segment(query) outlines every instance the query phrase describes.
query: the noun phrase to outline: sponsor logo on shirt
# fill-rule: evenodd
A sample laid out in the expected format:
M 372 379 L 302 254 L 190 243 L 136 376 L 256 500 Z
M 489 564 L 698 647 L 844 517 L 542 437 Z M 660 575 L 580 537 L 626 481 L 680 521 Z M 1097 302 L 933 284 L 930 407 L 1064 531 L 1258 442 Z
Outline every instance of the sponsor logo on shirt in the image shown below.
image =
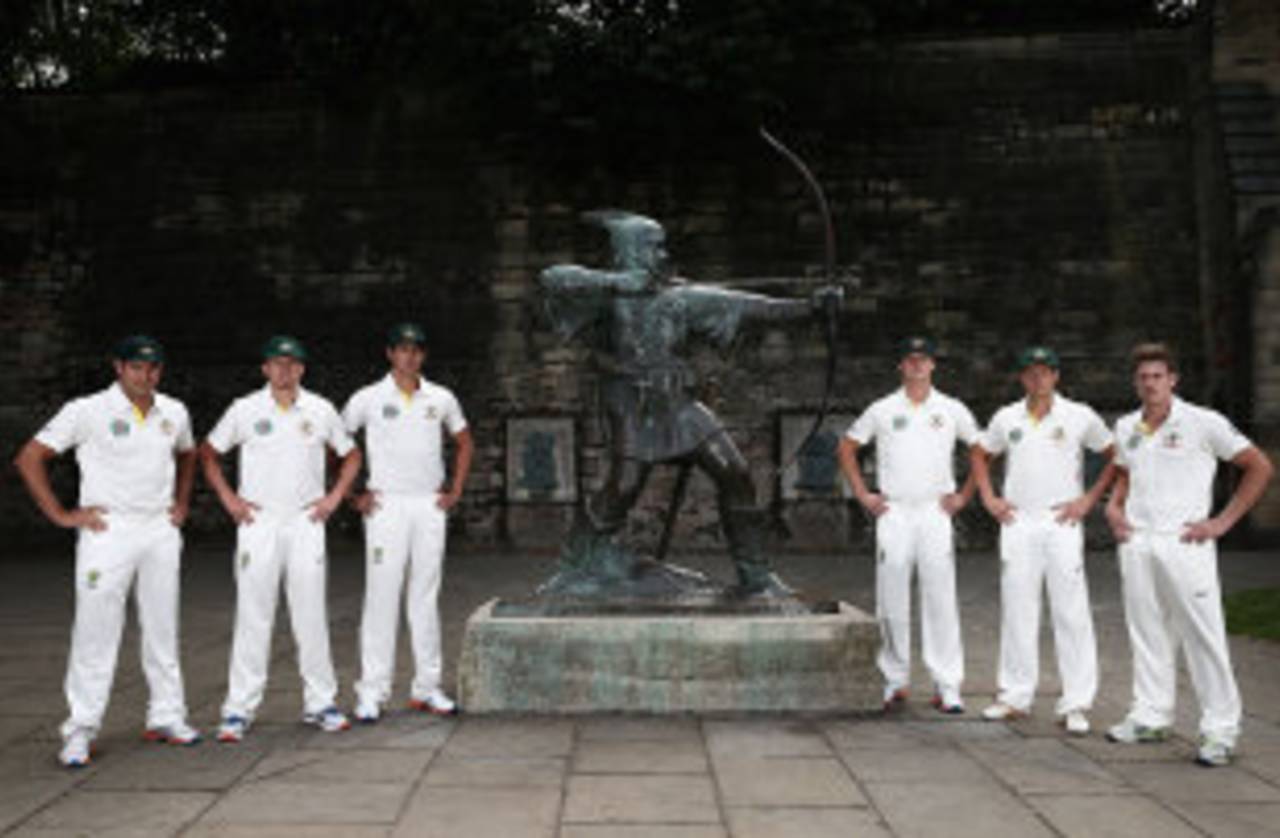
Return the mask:
M 1127 447 L 1131 450 L 1137 449 L 1142 441 L 1142 435 L 1136 432 L 1131 435 L 1127 442 Z
M 101 576 L 100 571 L 96 569 L 88 570 L 87 577 L 87 584 L 90 589 L 96 589 Z
M 374 564 L 381 564 L 383 559 L 383 547 L 374 547 L 373 552 L 372 558 Z
M 259 435 L 264 436 L 270 433 L 273 427 L 271 420 L 266 418 L 264 418 L 257 421 L 254 425 L 254 431 Z
M 129 424 L 123 419 L 116 418 L 111 421 L 109 425 L 109 430 L 112 435 L 116 437 L 122 437 L 128 435 L 129 431 Z
M 393 404 L 385 404 L 382 409 L 382 417 L 389 420 L 394 419 L 399 416 L 399 408 Z
M 242 569 L 247 567 L 250 562 L 250 553 L 247 551 L 245 551 L 240 554 L 239 559 L 239 564 Z
M 906 428 L 908 421 L 906 417 L 901 415 L 893 417 L 892 426 L 894 430 L 902 430 Z
M 1023 437 L 1022 429 L 1016 428 L 1010 431 L 1008 435 L 1009 442 L 1012 444 L 1018 443 Z

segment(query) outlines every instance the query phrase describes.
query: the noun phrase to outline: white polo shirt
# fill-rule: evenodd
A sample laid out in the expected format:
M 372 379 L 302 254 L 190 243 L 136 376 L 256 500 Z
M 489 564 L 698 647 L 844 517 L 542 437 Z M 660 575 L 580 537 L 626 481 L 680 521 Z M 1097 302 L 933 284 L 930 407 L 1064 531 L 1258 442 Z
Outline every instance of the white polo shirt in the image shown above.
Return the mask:
M 142 416 L 117 383 L 102 391 L 68 402 L 35 436 L 36 441 L 60 454 L 75 446 L 80 473 L 79 506 L 101 506 L 110 512 L 137 514 L 159 514 L 167 511 L 174 502 L 175 453 L 193 449 L 193 441 L 188 411 L 181 402 L 161 394 L 155 394 L 151 409 Z
M 271 512 L 292 513 L 302 509 L 325 495 L 326 444 L 339 456 L 345 456 L 354 445 L 333 405 L 322 397 L 301 388 L 293 405 L 284 409 L 273 399 L 269 386 L 234 401 L 207 437 L 209 444 L 222 454 L 239 445 L 239 496 Z
M 1048 413 L 1038 420 L 1028 412 L 1025 399 L 1008 405 L 996 412 L 978 444 L 990 454 L 1007 454 L 1003 496 L 1019 509 L 1031 512 L 1047 511 L 1057 504 L 1072 500 L 1083 494 L 1084 448 L 1100 453 L 1113 443 L 1113 437 L 1100 416 L 1089 406 L 1055 393 Z
M 932 388 L 923 403 L 915 404 L 907 396 L 903 388 L 870 405 L 848 429 L 846 436 L 863 446 L 875 441 L 879 492 L 889 499 L 910 502 L 931 500 L 955 491 L 953 456 L 957 438 L 968 446 L 978 439 L 979 430 L 972 414 L 963 403 Z
M 356 392 L 344 407 L 342 414 L 347 431 L 352 434 L 364 427 L 369 458 L 369 488 L 389 493 L 428 494 L 439 491 L 445 479 L 443 459 L 443 433 L 446 428 L 452 436 L 467 428 L 467 423 L 455 395 L 446 388 L 420 378 L 417 391 L 406 393 L 398 388 L 392 375 L 388 374 L 382 379 Z
M 1175 397 L 1168 418 L 1153 433 L 1141 422 L 1141 409 L 1120 418 L 1116 425 L 1117 464 L 1128 471 L 1129 486 L 1125 509 L 1126 517 L 1135 529 L 1168 534 L 1181 533 L 1187 524 L 1209 518 L 1212 501 L 1212 487 L 1218 460 L 1230 461 L 1251 446 L 1252 442 L 1237 430 L 1227 418 L 1213 410 L 1188 403 Z

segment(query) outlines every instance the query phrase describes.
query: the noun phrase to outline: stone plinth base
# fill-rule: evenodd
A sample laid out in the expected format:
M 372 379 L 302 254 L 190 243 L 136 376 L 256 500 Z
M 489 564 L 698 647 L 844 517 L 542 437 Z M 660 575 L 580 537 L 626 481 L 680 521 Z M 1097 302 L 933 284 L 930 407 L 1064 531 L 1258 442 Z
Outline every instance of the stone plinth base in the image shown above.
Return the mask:
M 879 636 L 873 619 L 843 602 L 834 613 L 796 616 L 733 615 L 661 616 L 583 616 L 549 617 L 493 616 L 496 599 L 480 607 L 468 618 L 459 667 L 459 696 L 465 713 L 526 712 L 573 714 L 603 712 L 670 713 L 693 712 L 847 712 L 875 710 L 881 706 L 880 679 L 873 663 Z

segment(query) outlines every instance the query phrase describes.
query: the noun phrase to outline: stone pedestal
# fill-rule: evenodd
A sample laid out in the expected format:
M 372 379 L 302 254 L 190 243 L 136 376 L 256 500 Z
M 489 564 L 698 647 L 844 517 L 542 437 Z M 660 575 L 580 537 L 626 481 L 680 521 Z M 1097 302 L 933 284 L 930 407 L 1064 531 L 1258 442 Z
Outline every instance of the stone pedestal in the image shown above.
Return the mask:
M 524 712 L 570 714 L 605 712 L 668 713 L 695 712 L 853 712 L 880 709 L 880 679 L 873 662 L 879 635 L 874 621 L 861 611 L 841 602 L 835 613 L 792 616 L 757 615 L 632 615 L 544 617 L 494 616 L 495 599 L 480 607 L 468 618 L 459 667 L 459 698 L 466 713 Z

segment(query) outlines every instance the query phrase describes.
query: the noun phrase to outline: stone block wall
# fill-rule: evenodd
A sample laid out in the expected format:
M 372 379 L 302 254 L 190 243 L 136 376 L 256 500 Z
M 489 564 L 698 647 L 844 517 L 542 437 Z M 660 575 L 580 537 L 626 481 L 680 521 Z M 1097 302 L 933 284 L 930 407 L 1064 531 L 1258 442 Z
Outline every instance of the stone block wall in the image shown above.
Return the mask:
M 603 239 L 578 219 L 580 211 L 613 205 L 664 221 L 681 274 L 790 296 L 809 293 L 821 262 L 821 222 L 797 175 L 759 140 L 752 125 L 681 119 L 678 111 L 645 135 L 619 137 L 586 119 L 483 136 L 456 131 L 450 114 L 418 91 L 378 90 L 357 102 L 286 85 L 92 97 L 48 96 L 0 103 L 0 364 L 0 443 L 11 452 L 64 400 L 110 380 L 103 354 L 119 334 L 146 330 L 166 342 L 172 360 L 164 388 L 187 401 L 203 434 L 232 397 L 259 385 L 256 349 L 271 332 L 293 332 L 313 348 L 307 386 L 339 402 L 382 371 L 380 337 L 390 321 L 422 320 L 432 340 L 428 374 L 459 392 L 479 443 L 475 468 L 456 527 L 459 543 L 552 549 L 546 530 L 568 519 L 563 507 L 516 508 L 506 503 L 504 427 L 511 416 L 551 414 L 578 418 L 579 472 L 585 492 L 599 485 L 603 461 L 586 352 L 559 344 L 541 319 L 534 275 L 544 266 L 565 260 L 600 265 L 607 257 Z M 1176 31 L 904 42 L 860 47 L 830 58 L 824 87 L 797 91 L 785 118 L 769 125 L 809 161 L 831 198 L 849 304 L 842 315 L 834 410 L 855 413 L 896 384 L 892 343 L 907 332 L 930 331 L 943 347 L 937 385 L 967 401 L 982 420 L 1018 392 L 1009 368 L 1016 349 L 1030 340 L 1052 342 L 1065 358 L 1064 390 L 1115 416 L 1133 402 L 1123 355 L 1136 339 L 1165 338 L 1183 348 L 1194 396 L 1200 355 L 1185 37 Z M 714 405 L 756 469 L 758 494 L 775 511 L 783 547 L 825 549 L 859 543 L 866 534 L 861 514 L 837 500 L 782 503 L 777 480 L 779 414 L 818 408 L 826 349 L 817 323 L 750 330 L 728 353 L 694 350 Z M 719 544 L 709 483 L 694 479 L 676 535 L 677 550 Z M 0 484 L 0 514 L 17 539 L 47 532 L 13 480 Z M 641 500 L 635 526 L 652 541 L 675 475 L 662 472 Z M 198 533 L 228 526 L 202 490 L 193 527 Z M 991 529 L 976 512 L 961 524 L 970 543 L 981 543 Z M 69 499 L 74 469 L 60 463 L 57 482 Z

